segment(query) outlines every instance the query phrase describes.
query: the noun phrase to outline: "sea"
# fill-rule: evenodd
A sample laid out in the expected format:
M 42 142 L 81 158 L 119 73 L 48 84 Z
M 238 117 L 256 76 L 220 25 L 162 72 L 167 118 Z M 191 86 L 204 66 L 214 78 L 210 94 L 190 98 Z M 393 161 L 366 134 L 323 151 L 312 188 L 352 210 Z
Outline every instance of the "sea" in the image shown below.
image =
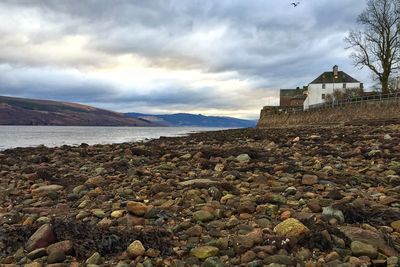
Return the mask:
M 183 136 L 191 133 L 209 131 L 215 131 L 228 128 L 194 127 L 114 127 L 70 126 L 0 126 L 0 150 L 2 150 L 19 147 L 34 147 L 42 145 L 49 147 L 56 147 L 65 145 L 76 146 L 85 143 L 90 145 L 99 144 L 108 144 L 130 142 L 144 141 L 159 138 L 163 136 L 168 137 Z

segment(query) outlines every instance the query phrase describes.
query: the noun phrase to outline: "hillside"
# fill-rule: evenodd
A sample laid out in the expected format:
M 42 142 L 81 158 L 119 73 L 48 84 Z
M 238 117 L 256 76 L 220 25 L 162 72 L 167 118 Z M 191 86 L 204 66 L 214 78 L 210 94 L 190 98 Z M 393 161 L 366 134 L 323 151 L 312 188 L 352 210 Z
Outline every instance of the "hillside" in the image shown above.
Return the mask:
M 169 126 L 186 126 L 209 127 L 220 127 L 241 128 L 254 127 L 257 121 L 240 119 L 230 117 L 208 116 L 183 113 L 162 115 L 153 115 L 137 113 L 126 113 L 126 115 L 136 118 L 140 118 L 148 120 L 162 125 Z
M 20 98 L 0 96 L 0 125 L 35 125 L 76 126 L 159 126 L 149 121 L 139 118 L 128 117 L 123 114 L 84 105 L 73 103 L 45 100 L 41 100 Z

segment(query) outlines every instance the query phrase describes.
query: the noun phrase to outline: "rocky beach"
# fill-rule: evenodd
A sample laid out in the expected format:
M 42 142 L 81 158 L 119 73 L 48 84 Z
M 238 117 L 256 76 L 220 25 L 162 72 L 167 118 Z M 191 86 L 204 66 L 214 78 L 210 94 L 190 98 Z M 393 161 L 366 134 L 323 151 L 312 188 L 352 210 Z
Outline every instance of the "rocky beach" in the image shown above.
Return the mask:
M 52 266 L 135 266 L 139 267 L 166 266 L 184 267 L 189 266 L 215 267 L 224 266 L 391 266 L 399 266 L 400 234 L 400 125 L 380 126 L 324 127 L 304 127 L 280 129 L 243 129 L 198 133 L 185 137 L 162 138 L 146 142 L 91 146 L 83 144 L 77 147 L 66 146 L 55 148 L 40 147 L 11 149 L 0 152 L 0 266 L 24 266 L 29 267 Z

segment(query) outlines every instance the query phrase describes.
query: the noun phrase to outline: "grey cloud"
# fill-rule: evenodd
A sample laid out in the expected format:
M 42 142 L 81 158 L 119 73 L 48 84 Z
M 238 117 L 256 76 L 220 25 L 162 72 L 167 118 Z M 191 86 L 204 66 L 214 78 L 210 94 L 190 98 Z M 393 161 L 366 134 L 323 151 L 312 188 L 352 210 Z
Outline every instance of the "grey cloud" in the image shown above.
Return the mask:
M 29 96 L 57 96 L 66 100 L 98 103 L 108 105 L 113 101 L 126 104 L 132 103 L 175 107 L 190 106 L 216 108 L 240 107 L 243 103 L 237 99 L 223 99 L 211 88 L 197 90 L 177 81 L 154 89 L 151 94 L 140 94 L 140 85 L 132 85 L 129 95 L 112 85 L 96 80 L 81 81 L 79 77 L 72 77 L 60 69 L 81 68 L 100 65 L 113 60 L 116 56 L 128 54 L 138 55 L 148 60 L 150 66 L 168 69 L 196 69 L 210 73 L 234 72 L 238 80 L 250 80 L 253 87 L 248 89 L 250 95 L 256 88 L 279 88 L 305 85 L 322 72 L 330 69 L 334 63 L 361 80 L 369 78 L 366 72 L 353 70 L 349 59 L 345 55 L 343 37 L 349 29 L 353 27 L 357 16 L 364 7 L 364 1 L 344 0 L 305 0 L 296 8 L 292 8 L 287 1 L 273 0 L 193 0 L 189 1 L 173 0 L 114 0 L 59 1 L 55 0 L 2 0 L 0 8 L 16 10 L 32 10 L 52 26 L 41 31 L 26 32 L 30 39 L 18 46 L 11 42 L 14 35 L 10 29 L 1 33 L 3 40 L 11 40 L 7 43 L 0 41 L 0 63 L 14 66 L 14 74 L 1 81 L 3 85 L 0 94 L 17 92 Z M 90 40 L 85 48 L 91 53 L 75 58 L 64 58 L 39 57 L 34 53 L 26 50 L 27 46 L 74 35 L 84 35 Z M 48 79 L 48 71 L 42 71 L 44 66 L 60 70 L 58 81 Z M 26 66 L 42 70 L 28 77 L 20 66 Z M 10 44 L 19 49 L 23 53 L 10 53 Z M 27 79 L 25 83 L 14 81 L 19 74 Z

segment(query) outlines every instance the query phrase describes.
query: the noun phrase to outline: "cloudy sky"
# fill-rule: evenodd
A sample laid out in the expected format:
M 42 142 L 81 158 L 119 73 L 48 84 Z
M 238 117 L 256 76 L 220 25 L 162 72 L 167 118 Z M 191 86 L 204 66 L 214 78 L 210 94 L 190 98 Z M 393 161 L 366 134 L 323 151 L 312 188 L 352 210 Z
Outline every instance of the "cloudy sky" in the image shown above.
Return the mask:
M 351 28 L 355 27 L 356 16 L 365 8 L 365 0 L 304 0 L 294 9 L 287 0 L 95 0 L 76 1 L 58 0 L 0 0 L 0 95 L 59 100 L 83 103 L 122 112 L 132 111 L 150 113 L 165 113 L 186 112 L 213 115 L 226 115 L 247 118 L 257 118 L 262 106 L 278 104 L 279 88 L 290 88 L 306 85 L 324 71 L 329 71 L 335 63 L 343 70 L 368 85 L 371 81 L 369 71 L 354 69 L 343 39 Z

